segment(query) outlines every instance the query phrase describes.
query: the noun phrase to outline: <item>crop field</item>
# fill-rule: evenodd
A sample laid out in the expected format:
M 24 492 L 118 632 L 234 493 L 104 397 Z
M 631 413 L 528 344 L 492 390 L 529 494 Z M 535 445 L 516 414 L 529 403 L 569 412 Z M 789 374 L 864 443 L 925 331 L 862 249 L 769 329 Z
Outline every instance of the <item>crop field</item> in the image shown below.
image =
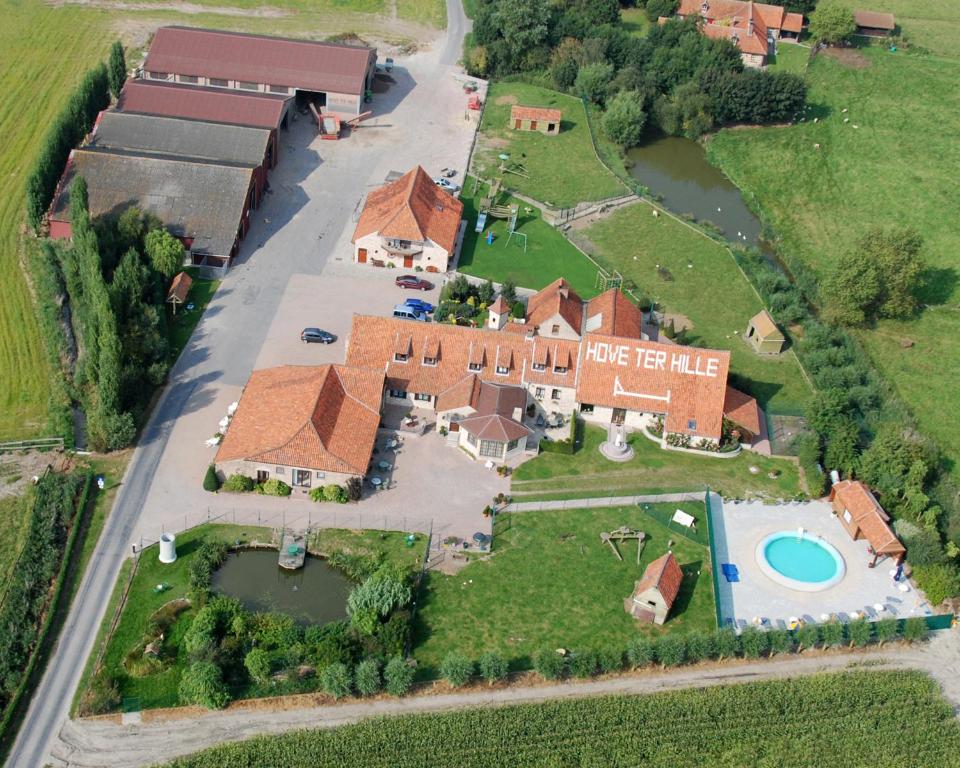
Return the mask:
M 788 680 L 631 696 L 595 698 L 376 719 L 331 730 L 301 731 L 217 747 L 170 763 L 171 768 L 244 768 L 263 765 L 391 768 L 430 766 L 437 768 L 582 766 L 612 768 L 643 765 L 652 768 L 674 768 L 681 765 L 744 767 L 751 766 L 844 766 L 848 768 L 905 765 L 944 768 L 955 765 L 960 743 L 960 727 L 931 679 L 918 672 L 875 672 L 859 671 Z

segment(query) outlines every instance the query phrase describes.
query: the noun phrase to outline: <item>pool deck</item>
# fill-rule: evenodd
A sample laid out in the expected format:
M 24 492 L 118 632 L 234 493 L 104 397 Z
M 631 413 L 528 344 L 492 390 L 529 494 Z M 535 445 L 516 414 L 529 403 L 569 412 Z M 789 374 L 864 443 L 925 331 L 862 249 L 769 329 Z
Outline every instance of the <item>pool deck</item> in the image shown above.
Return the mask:
M 867 566 L 872 558 L 868 553 L 866 540 L 852 541 L 827 502 L 818 502 L 767 505 L 759 502 L 725 502 L 712 508 L 712 523 L 717 564 L 731 563 L 737 567 L 740 580 L 729 584 L 721 573 L 718 578 L 721 622 L 743 628 L 759 616 L 768 620 L 775 627 L 785 628 L 790 617 L 797 617 L 809 622 L 821 622 L 823 614 L 835 614 L 840 620 L 848 620 L 852 612 L 861 611 L 870 619 L 930 615 L 932 611 L 924 596 L 911 585 L 909 592 L 901 592 L 891 579 L 890 572 L 896 566 L 891 559 L 881 560 L 873 570 Z M 759 542 L 768 535 L 780 531 L 795 531 L 801 526 L 811 533 L 821 536 L 838 550 L 846 563 L 846 574 L 836 585 L 818 592 L 799 592 L 776 583 L 763 573 L 756 560 L 755 553 Z M 886 610 L 881 614 L 874 609 L 876 604 L 885 604 Z

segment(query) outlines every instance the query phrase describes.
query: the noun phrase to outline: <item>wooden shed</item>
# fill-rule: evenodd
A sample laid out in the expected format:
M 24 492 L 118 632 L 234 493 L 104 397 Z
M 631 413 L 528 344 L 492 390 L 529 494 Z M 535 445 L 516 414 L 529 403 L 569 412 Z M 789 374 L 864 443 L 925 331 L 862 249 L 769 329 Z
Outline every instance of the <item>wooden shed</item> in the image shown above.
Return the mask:
M 547 135 L 557 135 L 560 131 L 562 112 L 557 109 L 515 105 L 511 107 L 510 126 L 513 130 L 538 131 Z
M 874 553 L 873 561 L 871 567 L 883 556 L 889 556 L 899 563 L 904 557 L 906 550 L 889 525 L 889 518 L 869 489 L 864 483 L 854 480 L 844 480 L 834 484 L 831 489 L 829 500 L 841 523 L 853 539 L 866 539 Z
M 875 37 L 883 37 L 892 34 L 895 30 L 895 19 L 893 14 L 870 11 L 858 10 L 854 10 L 853 14 L 856 27 L 856 33 L 860 35 Z
M 680 566 L 672 552 L 668 552 L 649 564 L 640 580 L 636 582 L 632 595 L 624 599 L 624 610 L 638 620 L 662 625 L 666 620 L 679 592 L 683 576 Z
M 176 314 L 177 307 L 185 303 L 192 285 L 192 278 L 185 272 L 180 272 L 174 277 L 168 292 L 166 301 L 173 305 L 174 314 Z
M 786 337 L 776 324 L 771 316 L 766 310 L 762 310 L 750 320 L 744 337 L 758 354 L 781 354 L 786 344 Z

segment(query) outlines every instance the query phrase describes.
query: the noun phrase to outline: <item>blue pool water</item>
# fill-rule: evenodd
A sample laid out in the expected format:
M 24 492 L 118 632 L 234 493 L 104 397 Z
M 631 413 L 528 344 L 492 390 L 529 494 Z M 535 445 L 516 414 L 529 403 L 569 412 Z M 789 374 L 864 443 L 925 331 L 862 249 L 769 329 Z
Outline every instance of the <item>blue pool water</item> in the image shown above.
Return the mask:
M 837 576 L 840 566 L 834 554 L 817 541 L 805 537 L 800 539 L 796 533 L 785 533 L 769 540 L 764 549 L 764 556 L 771 567 L 785 577 L 801 582 L 812 584 L 829 581 Z

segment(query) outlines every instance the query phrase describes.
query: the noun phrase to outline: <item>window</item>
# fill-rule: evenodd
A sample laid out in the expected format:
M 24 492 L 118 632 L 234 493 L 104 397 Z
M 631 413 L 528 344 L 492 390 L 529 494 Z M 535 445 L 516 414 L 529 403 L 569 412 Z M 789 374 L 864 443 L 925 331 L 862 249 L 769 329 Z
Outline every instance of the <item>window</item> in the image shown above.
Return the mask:
M 178 75 L 177 80 L 182 83 L 196 84 L 199 83 L 199 79 L 197 76 L 189 75 Z
M 394 354 L 394 361 L 399 362 L 406 362 L 408 358 L 408 354 L 398 352 Z
M 436 366 L 438 361 L 436 357 L 423 357 L 423 364 L 429 366 Z
M 482 365 L 479 363 L 468 363 L 468 370 L 478 372 L 482 370 Z
M 594 405 L 592 404 L 582 403 L 579 409 L 581 413 L 594 413 Z
M 515 438 L 507 443 L 507 452 L 511 451 L 517 448 L 519 444 L 520 440 Z
M 318 470 L 315 474 L 315 479 L 325 479 L 325 472 L 319 471 Z
M 696 419 L 689 419 L 687 428 L 690 430 L 696 430 L 697 426 L 697 424 Z
M 538 400 L 542 400 L 545 395 L 545 389 L 542 387 L 537 387 L 535 391 L 535 398 Z
M 558 335 L 560 331 L 560 327 L 559 324 L 553 324 L 551 330 L 551 334 L 554 335 Z
M 552 388 L 551 398 L 552 400 L 556 401 L 560 399 L 561 393 L 560 389 L 554 388 L 553 390 Z
M 477 439 L 475 435 L 469 432 L 465 432 L 467 441 L 470 445 L 475 446 L 477 445 Z
M 293 469 L 293 485 L 301 487 L 310 487 L 311 483 L 311 473 L 309 470 L 297 469 Z
M 501 375 L 506 375 L 509 373 L 509 369 L 505 366 L 497 365 L 496 368 L 496 374 Z
M 849 524 L 852 520 L 852 518 L 850 513 L 846 508 L 843 513 L 843 518 L 845 522 Z
M 160 72 L 148 71 L 147 75 L 149 79 L 166 81 L 171 79 L 172 75 L 168 73 Z
M 229 87 L 229 82 L 227 79 L 217 78 L 209 78 L 208 81 L 210 86 L 223 87 Z
M 503 454 L 504 443 L 498 441 L 480 440 L 479 455 L 482 457 L 502 458 Z
M 237 81 L 237 87 L 241 89 L 255 91 L 259 91 L 259 84 L 257 83 L 241 81 Z
M 554 373 L 559 374 L 565 374 L 567 372 L 567 368 L 564 366 L 555 366 L 553 370 L 554 370 Z
M 268 90 L 272 93 L 285 94 L 289 94 L 289 89 L 287 86 L 273 85 L 269 85 Z
M 274 473 L 277 475 L 284 475 L 285 471 L 284 467 L 280 466 L 277 466 Z
M 546 365 L 542 363 L 538 363 L 534 362 L 533 364 L 532 362 L 532 369 L 535 371 L 543 371 L 546 369 Z
M 431 399 L 431 395 L 424 393 L 414 393 L 414 400 L 419 401 L 425 401 L 429 402 Z
M 394 398 L 401 399 L 407 399 L 407 392 L 402 390 L 393 389 L 389 389 L 388 392 L 389 396 Z

